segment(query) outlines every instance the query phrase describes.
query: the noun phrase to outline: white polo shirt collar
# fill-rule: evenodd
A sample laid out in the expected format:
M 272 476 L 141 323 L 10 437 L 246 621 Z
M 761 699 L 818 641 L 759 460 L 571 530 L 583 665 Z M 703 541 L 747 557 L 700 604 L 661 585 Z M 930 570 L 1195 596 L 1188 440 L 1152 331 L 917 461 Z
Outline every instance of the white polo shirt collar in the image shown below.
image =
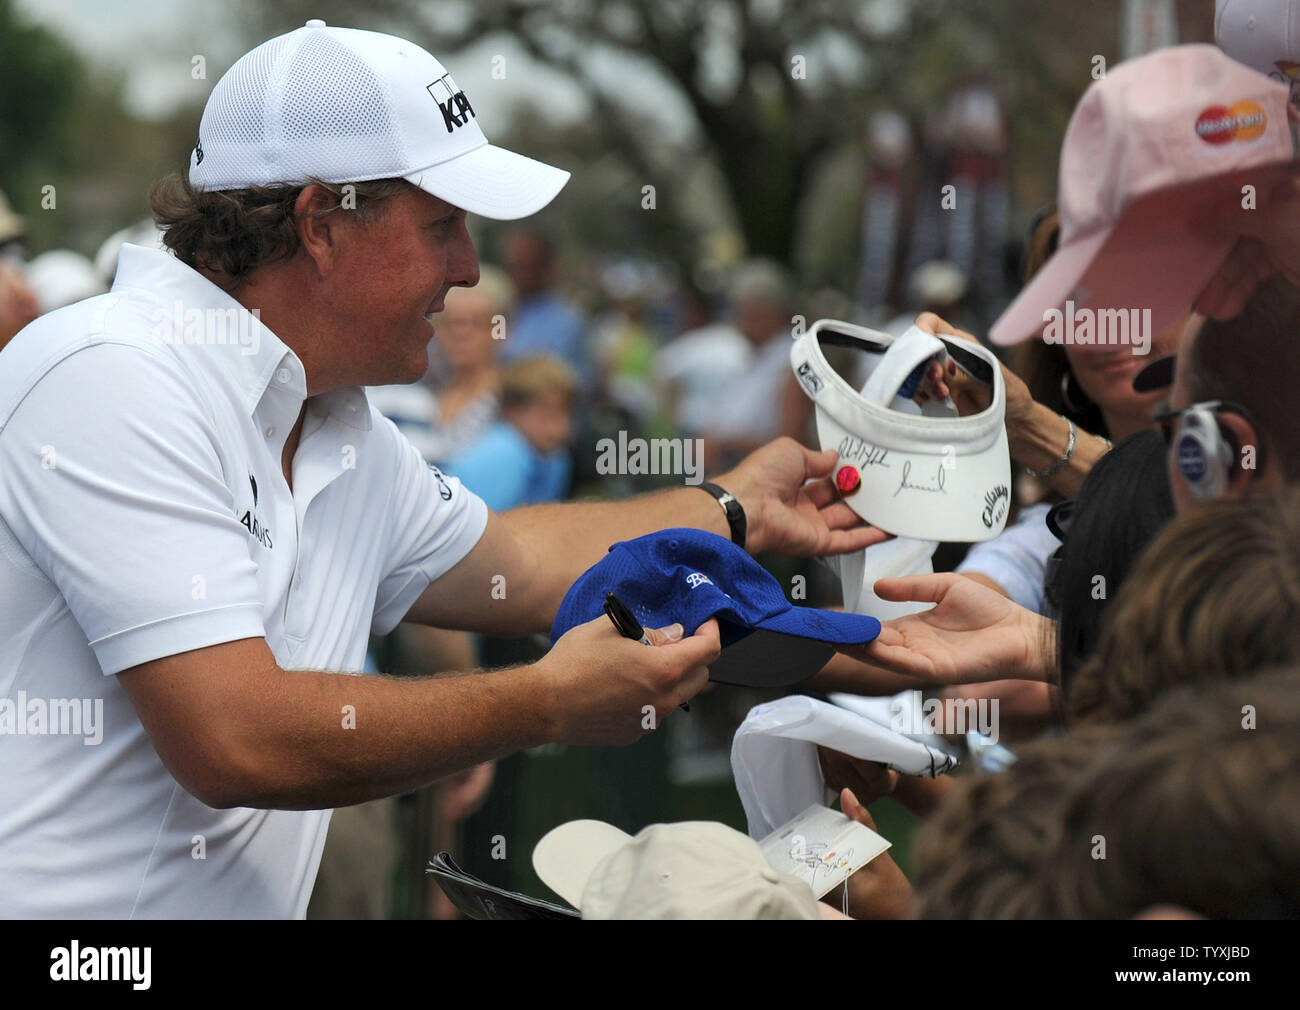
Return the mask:
M 155 303 L 160 313 L 158 320 L 163 339 L 186 340 L 188 327 L 205 326 L 203 345 L 211 350 L 201 358 L 222 373 L 240 398 L 250 416 L 268 419 L 262 428 L 277 428 L 276 435 L 285 436 L 307 398 L 305 369 L 298 355 L 244 305 L 200 273 L 164 251 L 128 244 L 122 246 L 113 292 L 130 290 L 132 297 Z M 350 385 L 316 395 L 313 400 L 321 412 L 361 431 L 371 430 L 371 416 L 363 387 Z M 238 313 L 239 324 L 234 335 L 205 323 L 208 312 L 220 314 L 233 310 Z M 288 427 L 278 419 L 292 405 Z

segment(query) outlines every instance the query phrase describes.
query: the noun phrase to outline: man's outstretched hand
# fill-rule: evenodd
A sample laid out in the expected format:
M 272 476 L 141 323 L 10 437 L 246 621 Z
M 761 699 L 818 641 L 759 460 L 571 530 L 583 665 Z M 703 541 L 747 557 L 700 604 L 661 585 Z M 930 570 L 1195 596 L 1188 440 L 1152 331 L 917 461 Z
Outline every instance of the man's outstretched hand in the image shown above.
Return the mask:
M 883 623 L 879 637 L 869 645 L 841 647 L 842 652 L 901 674 L 907 674 L 939 684 L 967 683 L 1009 678 L 1048 681 L 1054 669 L 1054 623 L 1014 603 L 993 590 L 961 575 L 949 573 L 877 580 L 873 589 L 883 600 L 935 603 L 932 610 Z
M 717 478 L 717 482 L 737 497 L 745 510 L 748 524 L 747 547 L 751 553 L 770 551 L 790 556 L 818 556 L 856 551 L 888 539 L 889 534 L 868 525 L 846 504 L 838 499 L 832 476 L 838 454 L 833 450 L 813 451 L 788 437 L 781 437 L 754 451 L 733 470 Z

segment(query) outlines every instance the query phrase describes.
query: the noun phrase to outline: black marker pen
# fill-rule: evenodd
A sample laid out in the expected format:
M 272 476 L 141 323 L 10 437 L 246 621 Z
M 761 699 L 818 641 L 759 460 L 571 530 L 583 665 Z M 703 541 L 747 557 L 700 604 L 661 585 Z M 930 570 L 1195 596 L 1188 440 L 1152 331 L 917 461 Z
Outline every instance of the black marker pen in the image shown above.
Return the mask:
M 606 592 L 603 609 L 621 635 L 626 638 L 639 641 L 643 644 L 650 645 L 654 644 L 645 633 L 644 629 L 629 608 L 612 592 Z
M 654 644 L 646 634 L 643 627 L 628 607 L 613 592 L 606 592 L 603 609 L 620 634 L 626 638 L 638 641 L 646 645 Z M 680 709 L 690 712 L 688 703 L 682 703 Z

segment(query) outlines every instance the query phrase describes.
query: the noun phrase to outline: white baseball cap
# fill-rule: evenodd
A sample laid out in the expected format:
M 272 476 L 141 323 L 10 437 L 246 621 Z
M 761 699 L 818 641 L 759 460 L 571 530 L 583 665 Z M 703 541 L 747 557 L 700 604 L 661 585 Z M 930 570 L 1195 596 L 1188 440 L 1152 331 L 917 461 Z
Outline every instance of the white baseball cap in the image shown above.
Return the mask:
M 968 341 L 933 336 L 913 326 L 899 338 L 837 320 L 819 320 L 791 346 L 791 363 L 800 384 L 814 403 L 820 448 L 838 450 L 835 479 L 843 500 L 869 523 L 898 536 L 941 541 L 975 542 L 991 539 L 1003 531 L 1010 503 L 1010 464 L 1005 422 L 1005 390 L 999 363 L 990 350 Z M 979 413 L 960 418 L 952 404 L 930 402 L 921 413 L 907 413 L 892 407 L 898 399 L 909 396 L 922 367 L 937 354 L 945 355 L 969 375 L 991 387 L 991 405 Z M 822 346 L 845 348 L 869 356 L 873 368 L 861 394 L 827 363 Z
M 303 185 L 314 179 L 337 184 L 400 177 L 457 207 L 488 218 L 508 220 L 529 216 L 548 204 L 568 180 L 570 173 L 489 144 L 478 124 L 473 107 L 442 64 L 416 44 L 387 34 L 328 26 L 313 19 L 302 28 L 268 40 L 240 58 L 216 84 L 205 107 L 189 168 L 190 184 L 205 192 L 274 185 Z
M 807 884 L 772 867 L 754 840 L 723 824 L 712 822 L 686 822 L 650 825 L 634 837 L 602 821 L 578 819 L 553 829 L 539 841 L 533 852 L 533 866 L 544 883 L 581 912 L 584 919 L 821 919 L 817 900 Z
M 1288 87 L 1291 105 L 1300 106 L 1300 3 L 1295 0 L 1216 0 L 1215 17 L 1215 41 L 1226 55 Z

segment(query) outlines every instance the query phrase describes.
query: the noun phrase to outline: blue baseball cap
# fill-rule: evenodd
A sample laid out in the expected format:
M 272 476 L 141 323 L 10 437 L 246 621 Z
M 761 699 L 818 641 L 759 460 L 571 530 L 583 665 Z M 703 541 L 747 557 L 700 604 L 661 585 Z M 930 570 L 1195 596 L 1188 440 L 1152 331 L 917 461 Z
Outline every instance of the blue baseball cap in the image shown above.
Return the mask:
M 728 538 L 697 529 L 671 528 L 610 546 L 607 556 L 585 572 L 564 595 L 551 631 L 552 645 L 570 628 L 602 616 L 606 592 L 617 595 L 644 627 L 658 628 L 679 622 L 689 636 L 711 617 L 719 620 L 722 654 L 710 667 L 710 680 L 740 686 L 783 687 L 801 683 L 822 669 L 838 645 L 864 644 L 877 638 L 881 625 L 874 617 L 792 606 L 776 579 Z

